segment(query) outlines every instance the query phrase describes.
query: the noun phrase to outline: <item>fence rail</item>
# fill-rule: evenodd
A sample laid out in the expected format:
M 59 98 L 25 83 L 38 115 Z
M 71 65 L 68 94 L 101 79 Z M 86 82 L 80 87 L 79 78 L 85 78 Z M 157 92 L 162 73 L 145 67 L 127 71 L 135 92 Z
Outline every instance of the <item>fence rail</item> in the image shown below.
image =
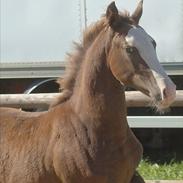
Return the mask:
M 54 99 L 56 97 L 63 94 L 59 93 L 41 93 L 39 94 L 1 94 L 0 97 L 0 106 L 7 107 L 23 108 L 27 109 L 34 108 L 47 108 Z M 143 107 L 150 106 L 151 103 L 150 98 L 141 93 L 137 91 L 129 91 L 125 93 L 126 97 L 127 105 L 129 107 Z M 183 107 L 183 90 L 177 90 L 177 93 L 176 98 L 173 104 L 171 105 L 174 107 Z

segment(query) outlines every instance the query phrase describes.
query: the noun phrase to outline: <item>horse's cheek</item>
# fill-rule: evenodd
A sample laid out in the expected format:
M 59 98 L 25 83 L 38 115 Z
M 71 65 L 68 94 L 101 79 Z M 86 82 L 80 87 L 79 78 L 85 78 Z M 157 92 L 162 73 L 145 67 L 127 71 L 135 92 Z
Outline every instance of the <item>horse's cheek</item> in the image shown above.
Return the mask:
M 124 84 L 127 84 L 129 79 L 132 75 L 132 71 L 131 73 L 128 69 L 125 69 L 124 65 L 121 61 L 121 63 L 118 62 L 118 64 L 111 66 L 111 69 L 113 74 L 118 81 Z

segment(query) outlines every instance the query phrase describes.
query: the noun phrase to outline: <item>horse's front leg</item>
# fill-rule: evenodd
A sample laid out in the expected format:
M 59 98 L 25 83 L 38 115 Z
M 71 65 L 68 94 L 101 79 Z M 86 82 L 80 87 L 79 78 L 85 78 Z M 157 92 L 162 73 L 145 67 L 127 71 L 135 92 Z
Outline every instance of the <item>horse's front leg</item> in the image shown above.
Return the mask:
M 145 183 L 145 182 L 141 175 L 136 171 L 135 172 L 130 182 L 131 183 Z

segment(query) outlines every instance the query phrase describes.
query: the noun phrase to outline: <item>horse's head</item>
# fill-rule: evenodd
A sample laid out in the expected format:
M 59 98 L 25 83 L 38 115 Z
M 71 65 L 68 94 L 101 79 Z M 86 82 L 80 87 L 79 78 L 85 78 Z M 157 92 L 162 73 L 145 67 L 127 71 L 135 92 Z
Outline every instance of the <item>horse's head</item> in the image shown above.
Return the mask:
M 167 75 L 162 67 L 159 62 L 156 52 L 156 42 L 143 28 L 139 26 L 139 21 L 142 14 L 142 1 L 141 1 L 132 15 L 119 14 L 114 2 L 109 5 L 107 9 L 106 16 L 110 28 L 110 33 L 113 34 L 112 39 L 111 45 L 109 49 L 108 56 L 108 63 L 113 74 L 121 83 L 125 85 L 130 86 L 142 92 L 151 97 L 153 101 L 158 109 L 163 109 L 168 107 L 174 100 L 176 93 L 176 86 Z

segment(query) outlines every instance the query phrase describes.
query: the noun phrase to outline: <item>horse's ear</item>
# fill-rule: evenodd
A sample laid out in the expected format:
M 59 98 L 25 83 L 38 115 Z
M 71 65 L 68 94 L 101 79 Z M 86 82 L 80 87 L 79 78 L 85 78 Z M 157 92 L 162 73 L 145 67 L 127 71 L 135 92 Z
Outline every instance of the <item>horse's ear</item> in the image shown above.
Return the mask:
M 114 0 L 112 3 L 108 5 L 106 13 L 106 17 L 108 21 L 110 27 L 111 26 L 112 28 L 116 28 L 116 27 L 119 17 L 118 10 L 116 6 Z
M 138 26 L 138 24 L 140 19 L 142 15 L 143 9 L 143 0 L 141 0 L 138 4 L 138 5 L 134 12 L 131 16 L 131 17 Z

